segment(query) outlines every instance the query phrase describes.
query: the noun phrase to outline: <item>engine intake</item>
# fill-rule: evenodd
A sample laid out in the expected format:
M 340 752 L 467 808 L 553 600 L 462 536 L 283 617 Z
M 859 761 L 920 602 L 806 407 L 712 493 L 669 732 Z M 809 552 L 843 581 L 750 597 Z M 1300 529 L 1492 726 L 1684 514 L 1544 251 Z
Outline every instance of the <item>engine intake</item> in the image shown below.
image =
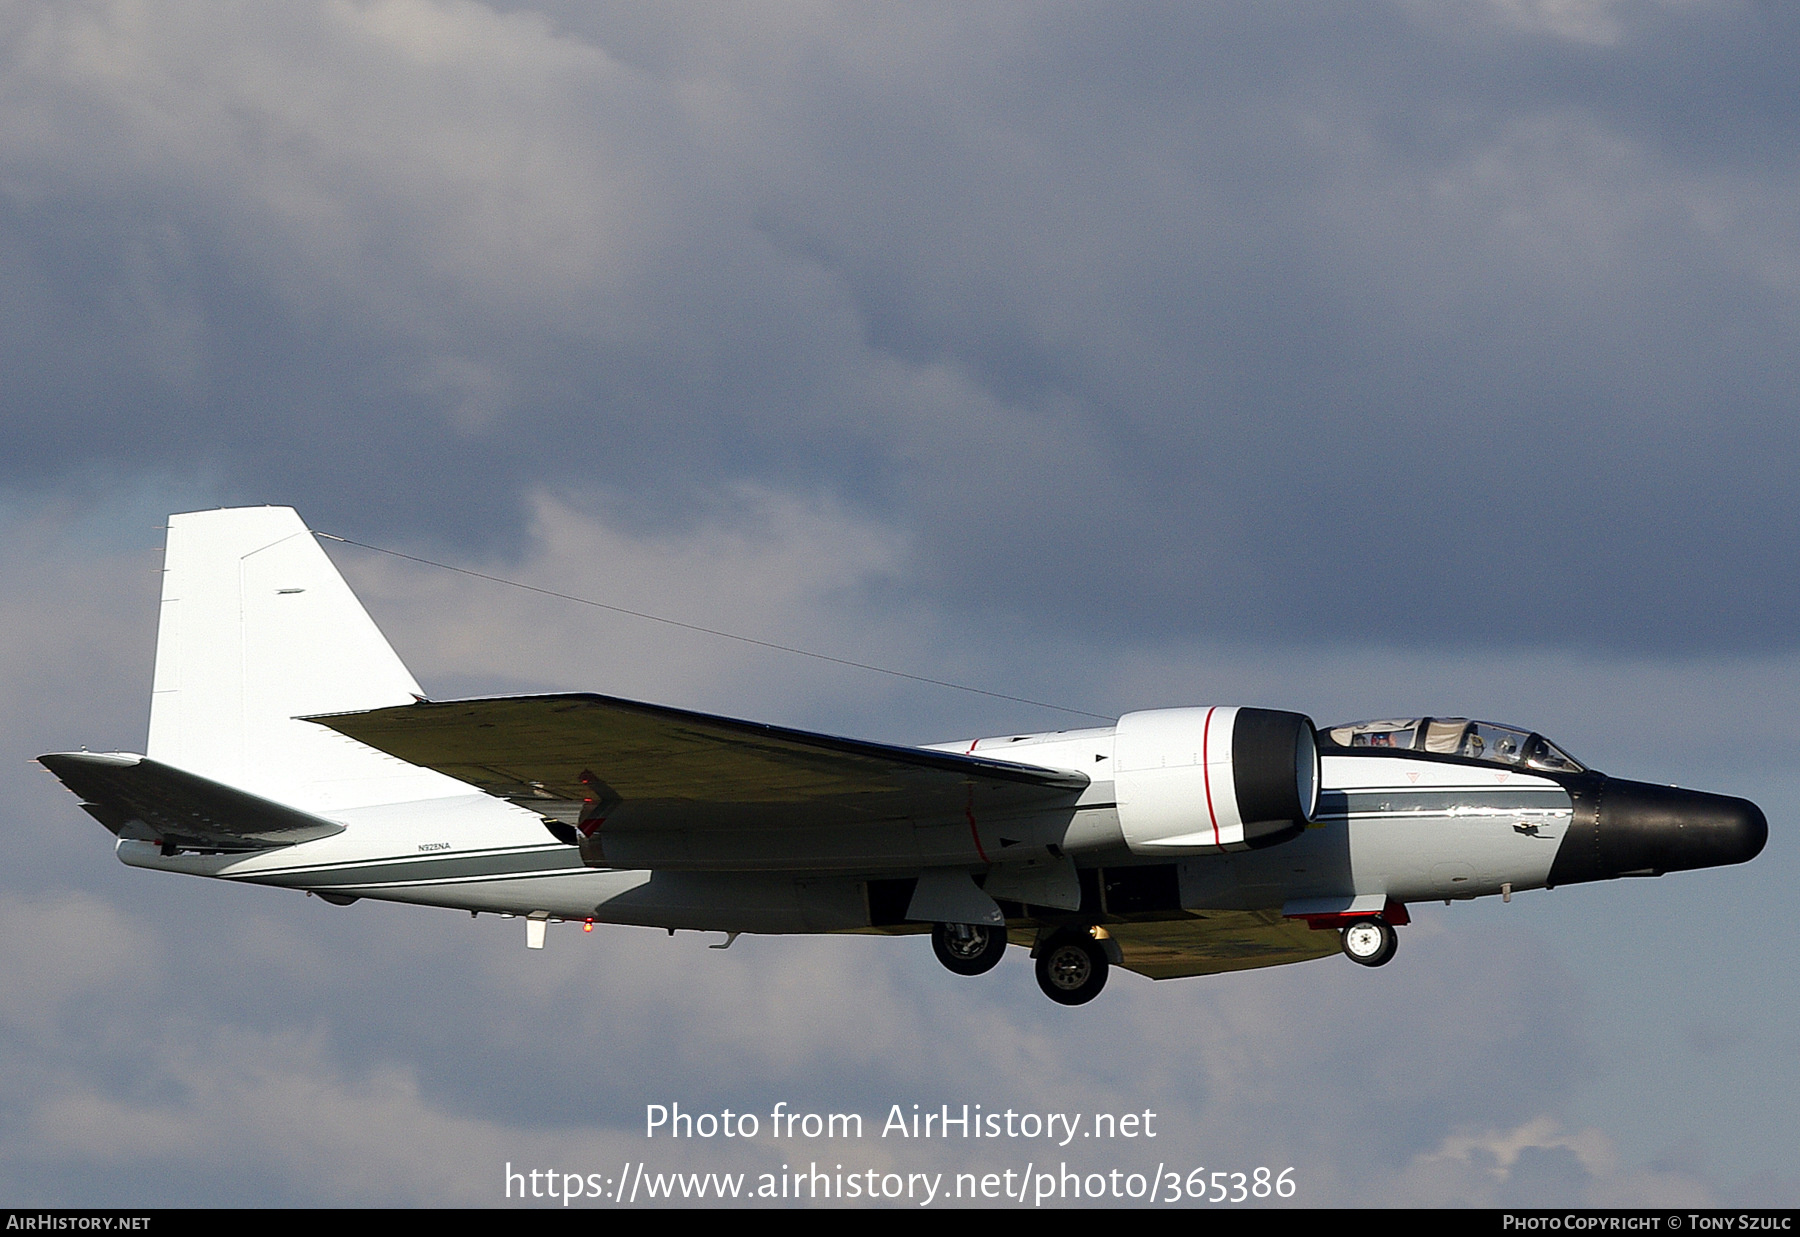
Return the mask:
M 1121 830 L 1131 851 L 1162 855 L 1255 849 L 1279 844 L 1299 835 L 1314 816 L 1321 774 L 1313 723 L 1303 714 L 1246 707 L 1161 709 L 1125 714 L 1117 723 L 1114 776 Z

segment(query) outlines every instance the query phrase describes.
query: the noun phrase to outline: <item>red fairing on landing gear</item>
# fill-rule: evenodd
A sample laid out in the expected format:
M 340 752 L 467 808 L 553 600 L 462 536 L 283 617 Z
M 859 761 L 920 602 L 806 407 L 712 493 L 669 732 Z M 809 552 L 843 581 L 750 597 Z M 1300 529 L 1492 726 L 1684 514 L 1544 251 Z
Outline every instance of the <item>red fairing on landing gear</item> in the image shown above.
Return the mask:
M 1144 711 L 1123 715 L 1116 728 L 1115 787 L 1121 830 L 1130 849 L 1139 854 L 1177 855 L 1255 849 L 1277 844 L 1298 836 L 1312 819 L 1317 806 L 1320 769 L 1313 722 L 1300 713 L 1242 707 L 1213 707 Z

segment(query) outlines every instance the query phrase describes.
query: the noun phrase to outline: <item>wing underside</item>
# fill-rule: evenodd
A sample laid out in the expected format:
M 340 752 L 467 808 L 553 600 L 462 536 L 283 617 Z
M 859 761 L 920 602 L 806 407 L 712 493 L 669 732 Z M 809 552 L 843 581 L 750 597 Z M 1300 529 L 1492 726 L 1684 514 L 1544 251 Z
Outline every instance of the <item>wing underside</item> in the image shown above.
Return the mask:
M 1341 951 L 1336 933 L 1312 930 L 1302 921 L 1285 919 L 1277 912 L 1207 911 L 1181 919 L 1108 925 L 1108 933 L 1119 945 L 1125 968 L 1158 980 L 1275 966 L 1327 956 Z

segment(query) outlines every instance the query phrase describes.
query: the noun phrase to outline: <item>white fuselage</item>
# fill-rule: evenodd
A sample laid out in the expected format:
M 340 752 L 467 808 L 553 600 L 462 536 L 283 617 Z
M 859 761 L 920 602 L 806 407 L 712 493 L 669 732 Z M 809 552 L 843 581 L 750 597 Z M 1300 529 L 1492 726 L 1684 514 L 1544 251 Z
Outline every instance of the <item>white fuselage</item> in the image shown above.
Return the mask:
M 1379 897 L 1405 901 L 1473 897 L 1543 886 L 1571 816 L 1571 796 L 1553 780 L 1505 768 L 1383 755 L 1322 755 L 1319 809 L 1300 837 L 1262 849 L 1229 849 L 1180 824 L 1171 835 L 1133 837 L 1123 825 L 1111 766 L 1117 758 L 1116 727 L 935 744 L 935 749 L 1081 772 L 1093 779 L 1072 808 L 1031 823 L 1045 844 L 1082 867 L 1175 864 L 1183 909 L 1266 910 L 1307 899 Z M 500 913 L 689 929 L 782 933 L 854 930 L 870 926 L 867 879 L 918 874 L 873 865 L 867 870 L 732 872 L 593 869 L 583 865 L 578 850 L 553 839 L 536 812 L 473 791 L 418 801 L 341 809 L 329 814 L 347 827 L 341 834 L 279 849 L 243 854 L 163 853 L 152 843 L 122 839 L 117 854 L 132 866 L 368 898 Z M 981 863 L 971 851 L 969 865 L 980 875 Z

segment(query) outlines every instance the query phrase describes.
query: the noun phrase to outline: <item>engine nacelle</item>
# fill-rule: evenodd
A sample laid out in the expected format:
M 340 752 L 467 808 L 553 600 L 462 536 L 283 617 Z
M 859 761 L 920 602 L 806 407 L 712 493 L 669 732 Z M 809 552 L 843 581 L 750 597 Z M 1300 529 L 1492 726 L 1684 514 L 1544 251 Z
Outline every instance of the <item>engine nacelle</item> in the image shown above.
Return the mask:
M 1126 714 L 1117 722 L 1114 771 L 1118 815 L 1124 838 L 1132 851 L 1142 854 L 1177 855 L 1262 848 L 1286 841 L 1302 833 L 1316 811 L 1321 773 L 1313 725 L 1304 714 L 1245 707 L 1213 707 L 1145 711 Z

